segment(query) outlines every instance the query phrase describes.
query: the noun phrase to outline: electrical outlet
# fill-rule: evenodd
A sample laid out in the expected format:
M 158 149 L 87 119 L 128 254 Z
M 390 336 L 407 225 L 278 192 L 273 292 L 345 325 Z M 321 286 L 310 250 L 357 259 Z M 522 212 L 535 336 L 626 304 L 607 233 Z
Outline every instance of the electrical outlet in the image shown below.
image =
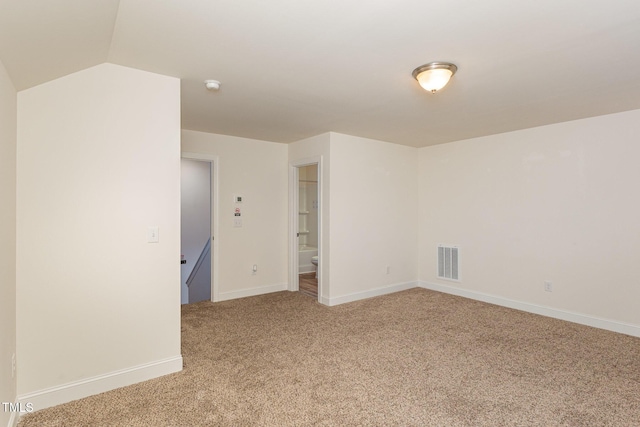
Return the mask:
M 386 274 L 389 275 L 390 273 L 390 268 L 391 270 L 390 266 L 387 265 L 386 268 Z
M 257 264 L 254 264 L 252 267 L 252 275 L 256 275 L 257 274 L 257 270 L 258 270 Z
M 547 292 L 552 292 L 553 290 L 553 286 L 551 281 L 545 281 L 544 284 L 544 290 Z
M 16 354 L 14 353 L 13 352 L 11 361 L 12 365 L 11 372 L 12 379 L 15 378 L 16 370 Z

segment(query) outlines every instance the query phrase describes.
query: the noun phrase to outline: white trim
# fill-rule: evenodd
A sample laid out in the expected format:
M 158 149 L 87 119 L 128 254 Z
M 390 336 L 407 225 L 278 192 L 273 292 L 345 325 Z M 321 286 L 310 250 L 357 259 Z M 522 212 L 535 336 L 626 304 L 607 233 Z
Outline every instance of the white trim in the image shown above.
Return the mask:
M 248 289 L 236 291 L 220 293 L 218 301 L 223 301 L 266 294 L 276 292 L 288 290 L 289 288 L 288 284 L 284 283 L 284 284 L 271 285 L 267 286 Z
M 211 181 L 211 230 L 213 239 L 211 247 L 211 288 L 211 300 L 215 302 L 220 301 L 219 296 L 219 234 L 219 199 L 218 201 L 219 189 L 218 187 L 219 183 L 219 158 L 217 155 L 188 152 L 181 152 L 181 158 L 192 160 L 208 161 L 212 164 Z
M 115 389 L 181 371 L 183 366 L 182 355 L 170 358 L 89 378 L 57 386 L 18 396 L 17 401 L 24 404 L 31 402 L 35 411 L 39 410 Z
M 323 263 L 329 264 L 328 256 L 324 258 L 322 250 L 324 246 L 324 239 L 323 235 L 324 231 L 323 219 L 325 210 L 324 199 L 323 197 L 325 181 L 324 183 L 323 162 L 323 156 L 317 156 L 317 176 L 318 184 L 317 188 L 318 206 L 317 214 L 318 230 L 318 253 L 319 259 L 316 268 L 317 273 L 318 293 L 319 296 L 318 301 L 322 300 L 321 296 L 329 293 L 329 289 L 328 276 L 325 281 L 323 273 Z
M 624 334 L 637 337 L 640 337 L 640 326 L 591 316 L 579 313 L 572 312 L 510 299 L 488 294 L 466 290 L 451 286 L 420 281 L 418 286 L 423 288 L 485 302 L 536 314 L 580 324 Z
M 298 249 L 299 247 L 297 233 L 298 233 L 299 221 L 298 209 L 299 203 L 299 192 L 298 188 L 299 170 L 294 164 L 290 164 L 289 169 L 289 257 L 289 280 L 288 291 L 299 291 L 299 273 L 298 269 L 299 257 Z
M 7 427 L 17 427 L 19 419 L 19 414 L 15 412 L 12 412 L 9 419 Z
M 418 286 L 418 282 L 413 281 L 409 282 L 395 284 L 362 292 L 358 292 L 338 297 L 326 299 L 323 299 L 322 303 L 327 305 L 332 306 L 374 297 L 389 294 L 414 288 Z
M 311 273 L 316 271 L 316 269 L 314 265 L 313 264 L 309 264 L 307 265 L 303 265 L 299 266 L 298 271 L 299 275 L 302 274 L 307 273 Z

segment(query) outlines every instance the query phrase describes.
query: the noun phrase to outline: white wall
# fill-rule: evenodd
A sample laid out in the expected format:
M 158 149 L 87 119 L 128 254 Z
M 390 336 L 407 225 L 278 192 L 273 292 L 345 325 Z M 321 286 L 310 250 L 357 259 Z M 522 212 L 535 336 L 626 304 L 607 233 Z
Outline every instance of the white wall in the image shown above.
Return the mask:
M 181 164 L 181 253 L 185 258 L 186 263 L 181 265 L 181 304 L 189 303 L 189 291 L 186 282 L 194 267 L 208 239 L 212 235 L 211 230 L 211 163 L 202 161 L 182 159 Z
M 477 294 L 487 294 L 505 299 L 635 326 L 636 333 L 640 332 L 640 288 L 638 280 L 640 276 L 640 200 L 638 196 L 640 145 L 640 110 L 621 113 L 429 147 L 420 149 L 420 279 L 426 283 L 443 285 Z M 439 243 L 461 245 L 461 283 L 436 279 L 436 248 Z M 545 292 L 542 285 L 546 279 L 553 283 L 553 292 Z
M 288 183 L 287 178 L 287 145 L 228 136 L 182 130 L 182 151 L 218 156 L 218 233 L 216 237 L 218 253 L 218 271 L 213 273 L 217 276 L 218 300 L 223 300 L 287 289 L 287 223 L 288 219 L 287 202 Z M 235 206 L 241 208 L 243 225 L 240 229 L 233 226 Z M 236 205 L 232 197 L 237 194 L 243 196 L 243 203 Z M 252 267 L 256 263 L 258 267 L 257 275 L 252 274 Z
M 179 80 L 111 64 L 102 64 L 18 93 L 17 278 L 17 345 L 20 368 L 18 390 L 19 398 L 34 401 L 36 408 L 181 369 L 180 343 L 179 196 L 180 170 L 180 119 Z M 147 226 L 159 226 L 160 243 L 147 243 Z
M 11 359 L 16 350 L 16 189 L 16 91 L 5 70 L 4 65 L 0 61 L 0 402 L 14 402 L 16 395 L 16 382 L 11 373 Z M 10 414 L 0 409 L 0 426 L 6 426 L 9 421 Z
M 331 245 L 330 259 L 331 265 L 331 303 L 335 304 L 383 292 L 416 286 L 418 274 L 417 256 L 418 242 L 417 226 L 418 222 L 418 152 L 416 148 L 335 133 L 331 133 L 330 159 L 331 191 L 330 195 Z

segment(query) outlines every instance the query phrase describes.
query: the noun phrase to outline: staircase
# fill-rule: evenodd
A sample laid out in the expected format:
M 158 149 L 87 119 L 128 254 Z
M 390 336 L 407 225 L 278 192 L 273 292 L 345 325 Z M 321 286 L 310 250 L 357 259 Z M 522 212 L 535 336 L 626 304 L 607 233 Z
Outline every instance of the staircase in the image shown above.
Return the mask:
M 211 246 L 211 239 L 208 238 L 206 243 L 192 271 L 186 281 L 187 286 L 189 290 L 189 303 L 199 302 L 205 300 L 211 300 L 211 258 L 210 254 Z

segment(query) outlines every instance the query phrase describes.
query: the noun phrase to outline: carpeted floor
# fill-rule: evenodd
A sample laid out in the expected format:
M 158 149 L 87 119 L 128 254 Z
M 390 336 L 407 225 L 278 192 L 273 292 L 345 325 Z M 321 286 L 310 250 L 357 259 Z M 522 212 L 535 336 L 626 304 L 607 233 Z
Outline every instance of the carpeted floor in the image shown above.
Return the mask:
M 640 339 L 521 312 L 422 289 L 417 289 L 328 308 L 297 292 L 284 292 L 214 304 L 205 302 L 183 307 L 183 352 L 186 368 L 181 372 L 33 413 L 24 417 L 18 426 L 305 426 L 640 426 Z

